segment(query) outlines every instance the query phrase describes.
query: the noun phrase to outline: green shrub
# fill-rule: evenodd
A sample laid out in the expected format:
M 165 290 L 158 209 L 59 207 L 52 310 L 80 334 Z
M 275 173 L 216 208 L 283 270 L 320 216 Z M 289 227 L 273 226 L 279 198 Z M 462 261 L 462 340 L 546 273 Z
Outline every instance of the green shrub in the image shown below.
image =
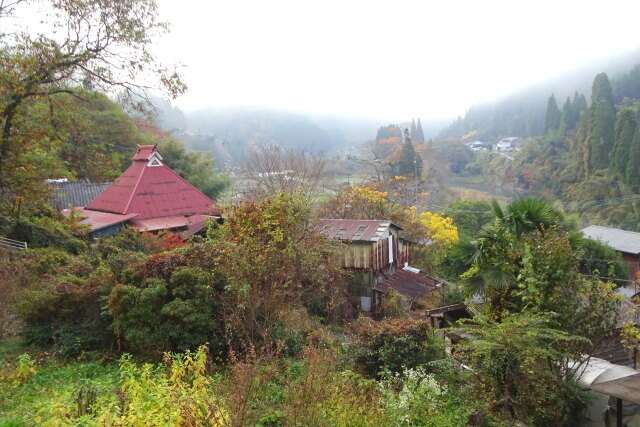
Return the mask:
M 427 322 L 423 320 L 418 321 L 410 319 L 389 319 L 377 322 L 367 318 L 359 318 L 355 325 L 354 331 L 358 339 L 346 346 L 346 352 L 360 370 L 372 377 L 380 375 L 384 371 L 395 373 L 400 372 L 406 368 L 414 368 L 433 360 L 444 358 L 444 346 L 440 339 L 434 337 Z
M 17 387 L 21 385 L 30 379 L 37 371 L 35 362 L 28 353 L 24 353 L 17 358 L 15 367 L 9 379 L 10 383 L 13 387 Z
M 179 350 L 192 349 L 208 341 L 216 351 L 222 347 L 222 328 L 219 311 L 219 294 L 223 286 L 220 277 L 196 268 L 181 266 L 172 271 L 174 265 L 170 256 L 162 258 L 169 264 L 148 263 L 146 272 L 162 277 L 148 277 L 140 282 L 138 275 L 124 276 L 127 281 L 114 287 L 108 299 L 108 306 L 114 318 L 113 326 L 118 336 L 128 348 L 138 351 L 143 350 Z
M 63 250 L 58 248 L 43 248 L 30 251 L 29 254 L 28 262 L 31 268 L 33 274 L 42 275 L 55 272 L 60 267 L 68 265 L 71 261 L 71 256 Z
M 8 236 L 9 238 L 21 241 L 27 242 L 28 246 L 34 248 L 57 247 L 64 247 L 69 239 L 69 236 L 58 230 L 52 230 L 32 223 L 27 221 L 21 220 L 16 223 L 13 229 Z
M 629 270 L 627 265 L 623 260 L 621 255 L 612 248 L 598 241 L 590 239 L 584 239 L 580 249 L 582 253 L 579 262 L 579 269 L 581 273 L 589 275 L 596 275 L 605 280 L 612 280 L 619 286 L 625 286 L 629 277 Z
M 77 238 L 68 238 L 64 244 L 64 249 L 71 254 L 78 255 L 86 251 L 88 247 L 86 243 L 82 240 Z
M 82 352 L 110 348 L 113 341 L 113 335 L 109 327 L 110 317 L 102 309 L 103 299 L 109 290 L 97 277 L 93 276 L 87 279 L 68 274 L 47 279 L 34 283 L 21 294 L 15 307 L 24 325 L 23 335 L 29 344 L 52 348 L 65 357 L 74 357 Z
M 211 380 L 206 374 L 207 362 L 207 355 L 205 347 L 200 347 L 196 353 L 187 352 L 183 354 L 165 354 L 166 367 L 146 364 L 141 366 L 136 365 L 127 354 L 120 359 L 121 388 L 122 392 L 121 402 L 96 409 L 96 420 L 99 425 L 205 425 L 218 426 L 227 425 L 230 421 L 225 409 L 221 407 L 220 402 L 210 388 Z

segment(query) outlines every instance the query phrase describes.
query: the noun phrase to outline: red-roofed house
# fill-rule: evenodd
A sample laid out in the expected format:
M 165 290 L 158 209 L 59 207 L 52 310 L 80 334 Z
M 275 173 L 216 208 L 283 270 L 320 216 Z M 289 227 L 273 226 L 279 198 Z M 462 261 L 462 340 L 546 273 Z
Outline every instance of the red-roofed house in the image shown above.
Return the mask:
M 155 231 L 164 230 L 185 231 L 191 236 L 204 228 L 207 218 L 219 218 L 221 212 L 215 203 L 163 163 L 163 159 L 155 145 L 139 146 L 133 158 L 133 164 L 112 184 L 98 196 L 83 208 L 74 208 L 87 219 L 82 221 L 91 226 L 90 233 L 92 237 L 101 237 L 116 234 L 125 223 L 131 225 L 142 231 Z M 69 210 L 62 212 L 68 214 Z

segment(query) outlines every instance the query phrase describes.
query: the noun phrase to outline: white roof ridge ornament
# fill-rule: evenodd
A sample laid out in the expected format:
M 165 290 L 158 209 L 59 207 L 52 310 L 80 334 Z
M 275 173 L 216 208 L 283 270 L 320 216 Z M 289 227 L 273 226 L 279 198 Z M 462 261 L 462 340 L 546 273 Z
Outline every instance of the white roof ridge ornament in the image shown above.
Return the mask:
M 147 167 L 152 167 L 163 166 L 162 160 L 162 156 L 157 152 L 153 152 L 149 158 L 148 160 Z

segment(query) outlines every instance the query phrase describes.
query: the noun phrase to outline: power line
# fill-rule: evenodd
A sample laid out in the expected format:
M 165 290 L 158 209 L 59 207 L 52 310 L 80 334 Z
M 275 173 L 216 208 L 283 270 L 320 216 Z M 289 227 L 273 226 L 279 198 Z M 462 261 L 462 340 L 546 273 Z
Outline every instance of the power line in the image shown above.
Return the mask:
M 85 136 L 77 134 L 74 135 L 74 137 L 79 137 L 92 142 L 101 144 L 115 147 L 120 149 L 132 151 L 136 151 L 136 149 L 129 147 L 123 146 L 116 144 L 108 142 Z
M 105 141 L 95 138 L 80 134 L 73 134 L 70 136 L 77 138 L 82 138 L 88 141 L 95 143 L 114 147 L 119 149 L 131 151 L 136 151 L 136 149 L 131 147 L 124 146 L 116 143 Z M 29 122 L 40 126 L 44 124 L 36 121 L 32 119 L 24 118 L 24 120 Z M 52 125 L 49 124 L 46 126 L 56 128 Z M 25 132 L 22 136 L 29 136 Z
M 594 207 L 596 207 L 617 204 L 630 203 L 628 202 L 640 201 L 640 194 L 637 194 L 629 196 L 624 196 L 612 198 L 595 200 L 580 202 L 561 202 L 564 210 L 568 212 L 575 212 Z M 435 208 L 448 211 L 449 212 L 482 214 L 493 213 L 489 210 L 482 211 L 474 210 L 465 210 L 453 209 L 431 204 L 426 204 L 427 207 Z

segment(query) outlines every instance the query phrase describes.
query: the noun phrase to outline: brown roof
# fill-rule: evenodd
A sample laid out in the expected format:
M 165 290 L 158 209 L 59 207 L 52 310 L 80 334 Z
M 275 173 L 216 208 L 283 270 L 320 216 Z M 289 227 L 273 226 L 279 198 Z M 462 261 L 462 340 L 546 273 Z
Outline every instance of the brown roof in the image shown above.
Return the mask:
M 390 227 L 394 227 L 399 230 L 403 230 L 403 228 L 387 220 L 363 220 L 341 219 L 324 219 L 319 222 L 320 230 L 330 239 L 337 238 L 341 240 L 364 241 L 378 241 L 381 237 Z
M 134 213 L 123 215 L 105 212 L 86 210 L 82 208 L 72 208 L 81 216 L 86 218 L 79 222 L 82 224 L 86 224 L 90 226 L 90 231 L 96 231 L 120 223 L 125 222 L 137 216 L 138 215 Z M 66 216 L 71 214 L 71 209 L 62 210 L 62 214 Z
M 191 237 L 204 229 L 207 224 L 207 220 L 218 220 L 220 217 L 201 215 L 194 215 L 191 217 L 189 217 L 190 222 L 188 228 L 184 231 L 181 234 L 182 239 L 185 240 Z
M 153 231 L 184 227 L 187 229 L 181 234 L 183 238 L 188 238 L 202 230 L 206 225 L 207 220 L 212 219 L 216 219 L 220 217 L 196 214 L 188 217 L 182 216 L 147 219 L 137 220 L 139 219 L 134 219 L 130 224 L 142 231 Z
M 131 221 L 131 225 L 135 227 L 141 231 L 155 231 L 188 226 L 190 217 L 182 216 L 177 216 L 175 217 L 168 217 L 145 219 L 140 219 L 142 220 L 135 219 Z
M 416 298 L 436 289 L 439 284 L 435 279 L 411 272 L 403 269 L 399 269 L 386 282 L 376 285 L 373 289 L 386 294 L 390 289 L 394 289 L 401 294 L 412 299 Z

